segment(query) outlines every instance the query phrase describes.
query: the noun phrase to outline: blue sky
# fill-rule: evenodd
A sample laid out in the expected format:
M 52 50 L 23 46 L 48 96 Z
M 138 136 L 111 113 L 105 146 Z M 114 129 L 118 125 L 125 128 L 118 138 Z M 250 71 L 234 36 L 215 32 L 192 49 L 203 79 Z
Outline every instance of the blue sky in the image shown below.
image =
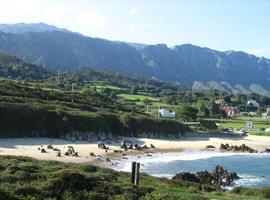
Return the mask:
M 260 56 L 270 57 L 270 0 L 158 0 L 70 0 L 0 0 L 1 5 L 0 12 L 0 23 L 11 23 L 24 22 L 28 23 L 43 22 L 65 28 L 82 33 L 88 36 L 97 37 L 113 40 L 117 40 L 151 44 L 164 43 L 170 46 L 180 44 L 191 43 L 195 45 L 208 47 L 219 50 L 238 50 L 245 51 Z

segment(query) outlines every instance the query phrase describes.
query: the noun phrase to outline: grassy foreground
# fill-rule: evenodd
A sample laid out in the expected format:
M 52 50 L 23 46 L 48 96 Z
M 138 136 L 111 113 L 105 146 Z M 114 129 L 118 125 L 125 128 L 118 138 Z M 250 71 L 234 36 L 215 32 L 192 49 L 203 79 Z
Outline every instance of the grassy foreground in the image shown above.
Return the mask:
M 103 200 L 107 199 L 138 200 L 158 200 L 191 199 L 195 200 L 220 199 L 238 199 L 247 200 L 270 199 L 270 189 L 259 190 L 251 189 L 236 189 L 229 192 L 225 192 L 216 187 L 181 181 L 175 181 L 155 178 L 145 174 L 141 174 L 140 186 L 136 187 L 130 184 L 130 173 L 116 172 L 112 170 L 83 164 L 71 164 L 52 161 L 40 161 L 29 158 L 20 157 L 0 156 L 0 199 L 7 200 L 44 200 Z

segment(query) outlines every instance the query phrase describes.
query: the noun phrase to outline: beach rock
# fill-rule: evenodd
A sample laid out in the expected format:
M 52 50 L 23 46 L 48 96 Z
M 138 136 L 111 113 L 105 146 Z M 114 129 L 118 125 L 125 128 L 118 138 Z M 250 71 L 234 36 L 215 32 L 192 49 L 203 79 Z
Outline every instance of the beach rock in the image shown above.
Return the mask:
M 59 151 L 58 150 L 57 157 L 61 157 L 61 152 Z
M 75 157 L 78 157 L 78 152 L 76 152 L 72 155 Z
M 154 148 L 156 147 L 152 144 L 150 144 L 150 148 Z
M 53 151 L 59 151 L 61 150 L 57 148 L 53 148 Z
M 230 148 L 229 144 L 222 144 L 224 143 L 221 144 L 219 149 L 222 150 L 228 150 Z
M 96 155 L 92 152 L 88 154 L 92 157 L 96 157 Z
M 220 146 L 220 150 L 224 150 L 237 152 L 241 151 L 242 152 L 257 153 L 258 151 L 252 148 L 245 145 L 246 144 L 239 145 L 241 146 L 234 145 L 230 146 L 229 144 L 221 144 Z
M 98 148 L 105 149 L 107 149 L 107 146 L 103 143 L 99 143 L 98 146 Z
M 270 149 L 265 149 L 266 154 L 267 153 L 270 153 Z
M 127 145 L 125 141 L 123 141 L 121 145 L 121 149 L 123 149 L 127 150 L 128 149 Z
M 130 144 L 128 147 L 128 149 L 133 149 L 133 144 Z
M 47 146 L 47 149 L 53 149 L 53 146 L 51 144 Z
M 108 162 L 110 162 L 112 161 L 108 158 L 106 158 L 107 163 Z
M 204 148 L 208 149 L 212 149 L 216 147 L 212 145 L 208 145 Z
M 194 182 L 200 182 L 200 180 L 195 176 L 197 175 L 187 172 L 182 172 L 180 173 L 179 173 L 172 177 L 172 180 L 180 180 Z
M 45 149 L 43 147 L 41 150 L 41 153 L 47 153 Z
M 117 153 L 123 153 L 123 151 L 121 150 L 115 150 L 112 152 Z
M 233 172 L 229 172 L 226 170 L 221 166 L 216 166 L 216 168 L 212 171 L 214 172 L 203 171 L 195 173 L 197 174 L 192 174 L 188 172 L 182 172 L 178 174 L 177 174 L 171 179 L 176 180 L 184 180 L 194 182 L 198 182 L 204 184 L 213 185 L 226 186 L 230 186 L 234 185 L 234 181 L 239 178 L 237 174 Z

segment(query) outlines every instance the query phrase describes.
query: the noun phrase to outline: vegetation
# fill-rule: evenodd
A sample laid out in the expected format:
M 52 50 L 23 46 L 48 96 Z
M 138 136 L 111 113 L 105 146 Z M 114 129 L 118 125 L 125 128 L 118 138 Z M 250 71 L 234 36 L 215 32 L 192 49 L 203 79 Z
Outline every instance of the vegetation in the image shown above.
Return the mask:
M 0 82 L 0 121 L 1 137 L 43 136 L 52 137 L 61 137 L 74 132 L 81 132 L 84 138 L 84 134 L 109 133 L 116 135 L 135 136 L 141 134 L 151 133 L 153 137 L 158 137 L 159 135 L 168 136 L 184 134 L 187 128 L 179 122 L 172 120 L 158 119 L 152 118 L 130 106 L 123 105 L 112 99 L 90 89 L 72 93 L 60 88 L 56 88 L 49 83 L 39 83 L 26 81 L 14 81 L 7 79 L 2 79 Z
M 161 200 L 165 199 L 174 200 L 196 199 L 205 200 L 211 199 L 228 200 L 234 199 L 245 200 L 261 200 L 270 198 L 270 189 L 264 189 L 259 190 L 253 189 L 237 188 L 229 192 L 225 192 L 218 187 L 183 181 L 176 181 L 165 179 L 155 178 L 145 174 L 141 174 L 140 183 L 139 187 L 133 186 L 130 182 L 130 173 L 119 172 L 90 165 L 76 164 L 68 164 L 52 161 L 40 161 L 24 157 L 0 156 L 0 199 L 11 200 L 38 200 L 42 199 L 47 200 L 109 200 L 113 199 L 138 200 Z

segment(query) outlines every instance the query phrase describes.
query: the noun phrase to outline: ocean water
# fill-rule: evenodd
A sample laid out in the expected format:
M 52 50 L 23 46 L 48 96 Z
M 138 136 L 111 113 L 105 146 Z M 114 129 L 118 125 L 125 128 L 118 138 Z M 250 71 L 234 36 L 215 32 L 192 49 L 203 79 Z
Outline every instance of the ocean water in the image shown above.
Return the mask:
M 131 167 L 131 161 L 141 162 L 141 172 L 145 172 L 153 176 L 169 178 L 173 177 L 176 173 L 183 172 L 189 172 L 194 173 L 205 170 L 212 171 L 216 165 L 222 165 L 226 170 L 236 172 L 241 178 L 235 182 L 235 186 L 240 186 L 252 188 L 257 188 L 270 187 L 270 154 L 264 154 L 260 153 L 256 154 L 240 153 L 222 153 L 215 151 L 184 151 L 186 152 L 166 153 L 157 153 L 150 157 L 144 155 L 139 157 L 135 156 L 128 157 L 128 160 L 120 161 L 117 167 L 111 167 L 117 170 L 122 171 L 130 171 Z

